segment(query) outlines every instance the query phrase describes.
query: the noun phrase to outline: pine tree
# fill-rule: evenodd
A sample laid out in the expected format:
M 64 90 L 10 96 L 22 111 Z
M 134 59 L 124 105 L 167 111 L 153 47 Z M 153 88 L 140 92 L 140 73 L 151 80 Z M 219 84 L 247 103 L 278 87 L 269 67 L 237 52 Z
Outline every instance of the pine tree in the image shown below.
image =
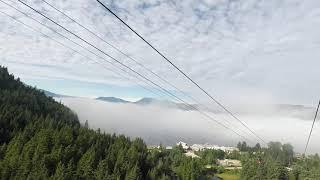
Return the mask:
M 4 144 L 0 146 L 0 162 L 4 157 L 6 152 L 7 146 L 5 142 Z
M 89 127 L 88 119 L 87 121 L 86 119 L 84 126 L 87 130 Z
M 81 158 L 78 163 L 78 168 L 77 173 L 78 173 L 80 177 L 87 179 L 92 179 L 94 175 L 94 171 L 95 155 L 95 150 L 92 148 L 90 148 Z
M 178 174 L 183 178 L 199 177 L 199 170 L 203 165 L 197 162 L 193 162 L 183 154 L 184 150 L 180 147 L 172 150 L 167 150 L 161 147 L 161 151 L 148 152 L 146 145 L 140 138 L 132 141 L 127 137 L 123 135 L 107 134 L 96 131 L 89 128 L 88 120 L 81 126 L 77 117 L 71 110 L 60 103 L 56 102 L 53 98 L 47 97 L 44 92 L 23 84 L 19 79 L 15 80 L 14 76 L 9 74 L 6 68 L 0 67 L 0 179 L 105 179 L 119 180 L 128 179 L 178 179 Z
M 139 168 L 136 164 L 134 167 L 129 170 L 129 172 L 127 172 L 125 179 L 126 180 L 137 180 L 141 179 L 141 173 Z
M 108 168 L 109 170 L 107 160 L 102 160 L 98 165 L 97 169 L 95 173 L 96 180 L 97 179 L 102 180 L 107 178 L 109 175 Z
M 55 173 L 53 177 L 53 179 L 57 180 L 61 180 L 65 179 L 66 174 L 65 173 L 65 167 L 62 163 L 61 161 L 60 161 L 57 166 L 55 172 Z
M 70 159 L 67 166 L 65 173 L 65 179 L 71 180 L 72 179 L 79 179 L 77 178 L 76 178 L 75 167 L 73 159 Z

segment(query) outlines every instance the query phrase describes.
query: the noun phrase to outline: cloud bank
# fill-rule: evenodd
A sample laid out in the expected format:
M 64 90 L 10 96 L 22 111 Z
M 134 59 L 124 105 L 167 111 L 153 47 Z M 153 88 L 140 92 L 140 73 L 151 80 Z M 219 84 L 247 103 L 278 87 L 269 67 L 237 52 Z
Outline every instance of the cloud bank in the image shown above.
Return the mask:
M 317 75 L 319 64 L 320 51 L 318 51 L 320 39 L 318 35 L 320 28 L 320 2 L 316 0 L 301 1 L 297 0 L 270 0 L 266 1 L 256 0 L 184 0 L 174 1 L 170 0 L 112 1 L 107 0 L 102 1 L 113 9 L 116 13 L 131 25 L 147 39 L 211 93 L 230 104 L 240 101 L 274 101 L 279 103 L 314 104 L 320 88 Z M 106 85 L 124 85 L 128 87 L 128 95 L 134 83 L 125 79 L 113 74 L 99 65 L 65 49 L 1 15 L 0 22 L 1 64 L 7 66 L 24 80 L 44 78 L 49 79 L 59 79 L 64 82 L 75 81 L 100 83 Z M 204 101 L 205 97 L 149 48 L 96 3 L 88 0 L 48 1 L 110 42 L 189 93 Z M 27 2 L 104 50 L 155 81 L 159 81 L 154 77 L 85 31 L 56 12 L 39 0 L 25 0 Z M 93 58 L 98 59 L 78 47 L 24 17 L 0 2 L 0 10 L 15 16 L 34 27 L 75 48 Z M 40 20 L 69 37 L 74 38 L 17 3 L 7 1 L 12 5 Z M 115 68 L 107 64 L 108 68 Z M 81 90 L 87 92 L 86 87 Z M 64 91 L 62 86 L 59 91 Z
M 188 143 L 210 143 L 228 146 L 236 146 L 237 142 L 244 140 L 230 131 L 220 126 L 216 123 L 205 118 L 197 112 L 193 111 L 185 111 L 157 106 L 152 105 L 148 106 L 141 106 L 134 104 L 120 104 L 104 102 L 86 98 L 58 98 L 59 101 L 68 106 L 77 113 L 82 123 L 88 120 L 90 127 L 96 129 L 98 128 L 109 133 L 118 133 L 127 135 L 133 137 L 141 137 L 149 144 L 155 145 L 161 143 L 165 145 L 172 145 L 179 141 L 184 141 Z M 240 118 L 262 137 L 268 141 L 279 141 L 285 143 L 291 143 L 297 152 L 303 152 L 304 148 L 311 124 L 311 121 L 292 116 L 281 116 L 266 114 L 241 113 Z M 212 114 L 217 120 L 227 125 L 252 141 L 247 143 L 252 144 L 257 142 L 244 128 L 223 114 Z M 310 153 L 320 152 L 320 146 L 317 142 L 317 139 L 320 138 L 320 132 L 316 124 L 309 148 Z

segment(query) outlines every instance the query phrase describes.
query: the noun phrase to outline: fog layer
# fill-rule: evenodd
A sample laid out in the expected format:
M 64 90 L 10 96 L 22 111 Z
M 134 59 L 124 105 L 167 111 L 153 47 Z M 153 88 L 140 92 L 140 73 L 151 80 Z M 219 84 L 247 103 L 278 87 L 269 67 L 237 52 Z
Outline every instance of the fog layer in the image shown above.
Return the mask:
M 131 137 L 141 137 L 149 144 L 155 145 L 161 143 L 165 145 L 172 145 L 179 141 L 184 141 L 188 143 L 210 143 L 228 146 L 235 146 L 239 140 L 244 140 L 231 131 L 206 118 L 196 111 L 187 111 L 150 105 L 148 106 L 141 106 L 134 104 L 123 104 L 111 103 L 85 98 L 75 98 L 65 97 L 57 99 L 77 113 L 81 122 L 88 120 L 90 127 L 95 129 L 99 128 L 104 131 L 110 133 L 124 134 Z M 288 111 L 287 115 L 284 113 L 269 115 L 271 113 L 239 113 L 239 117 L 251 128 L 267 141 L 279 141 L 285 143 L 289 142 L 294 146 L 296 152 L 302 152 L 304 148 L 312 121 L 304 118 L 298 118 L 301 116 L 294 116 Z M 248 143 L 254 144 L 258 141 L 237 122 L 226 115 L 221 113 L 217 115 L 209 114 L 213 117 L 252 141 Z M 320 152 L 320 145 L 316 142 L 320 137 L 320 131 L 315 123 L 315 126 L 309 147 L 309 153 Z M 294 110 L 295 115 L 300 113 Z

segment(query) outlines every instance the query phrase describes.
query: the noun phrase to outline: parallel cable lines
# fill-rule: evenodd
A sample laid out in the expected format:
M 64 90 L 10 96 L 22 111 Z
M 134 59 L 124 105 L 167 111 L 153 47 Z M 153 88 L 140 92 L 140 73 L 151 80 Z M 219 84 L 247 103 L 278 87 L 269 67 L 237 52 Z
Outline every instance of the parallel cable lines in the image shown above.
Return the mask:
M 162 53 L 138 33 L 130 26 L 118 16 L 109 8 L 99 0 L 96 0 L 97 2 L 114 16 L 120 21 L 127 27 L 142 40 L 148 45 L 162 57 L 170 64 L 176 69 L 193 84 L 197 87 L 204 93 L 213 101 L 218 105 L 232 117 L 239 122 L 255 136 L 259 139 L 264 143 L 267 144 L 265 140 L 263 139 L 256 133 L 250 128 L 242 121 L 237 117 L 221 103 L 211 95 L 205 90 L 189 76 L 178 67 Z
M 176 90 L 181 94 L 187 97 L 193 101 L 197 104 L 201 105 L 207 109 L 207 110 L 211 110 L 210 109 L 207 105 L 200 103 L 197 99 L 190 95 L 186 93 L 175 85 L 171 83 L 167 80 L 162 77 L 140 62 L 124 52 L 117 47 L 113 45 L 104 39 L 100 36 L 95 33 L 91 30 L 80 23 L 76 20 L 57 8 L 58 7 L 56 7 L 45 0 L 40 0 L 43 2 L 53 9 L 55 10 L 66 17 L 73 22 L 84 29 L 92 35 L 98 39 L 105 43 L 130 60 L 137 64 L 144 69 L 152 74 L 158 78 L 166 84 L 167 84 Z M 246 133 L 241 128 L 240 130 L 241 132 Z M 228 124 L 232 124 L 228 121 L 227 120 Z
M 2 11 L 0 11 L 0 13 L 7 16 L 17 22 L 34 31 L 40 34 L 44 37 L 51 40 L 60 45 L 70 50 L 75 53 L 80 55 L 85 58 L 91 60 L 96 63 L 99 64 L 105 69 L 112 72 L 117 75 L 128 80 L 129 81 L 131 81 L 132 80 L 122 74 L 118 72 L 113 69 L 107 67 L 103 64 L 98 61 L 95 60 L 91 58 L 90 57 L 83 54 L 77 50 L 64 44 L 44 33 L 21 21 L 16 18 L 15 17 L 8 14 Z M 153 91 L 152 90 L 145 87 L 137 82 L 135 82 L 139 87 L 144 89 L 147 91 L 148 91 L 153 94 L 158 95 L 158 94 Z M 4 1 L 0 0 L 0 2 L 2 2 Z M 125 70 L 124 72 L 126 72 Z
M 88 49 L 76 42 L 71 39 L 60 33 L 59 32 L 36 19 L 32 17 L 26 13 L 5 2 L 2 0 L 0 0 L 0 1 L 8 6 L 22 14 L 28 18 L 36 22 L 42 26 L 50 30 L 56 34 L 57 34 L 63 38 L 66 39 L 74 44 L 79 47 L 87 51 L 97 57 L 108 63 L 116 68 L 120 69 L 123 72 L 129 75 L 130 78 L 130 76 L 134 76 L 138 79 L 144 82 L 149 85 L 149 82 L 144 81 L 146 80 L 141 79 L 134 74 L 132 74 L 119 67 L 116 66 L 116 65 L 102 57 L 92 51 Z M 143 86 L 136 82 L 137 85 L 142 88 L 158 96 L 160 95 L 151 89 L 149 89 Z M 80 53 L 80 52 L 75 50 L 65 45 L 64 46 L 73 51 L 74 51 L 82 56 L 92 60 L 95 62 L 97 62 L 96 61 L 89 57 Z M 109 70 L 114 73 L 121 76 L 122 77 L 129 80 L 128 77 L 124 76 L 118 72 L 115 71 L 109 68 L 106 70 Z M 52 38 L 50 38 L 61 45 L 63 44 L 57 41 Z M 38 31 L 33 28 L 32 29 L 36 31 Z M 6 15 L 8 14 L 4 13 L 2 13 Z M 13 18 L 16 20 L 18 19 Z M 22 24 L 26 25 L 25 23 Z M 9 1 L 13 2 L 10 0 L 9 0 Z M 19 21 L 19 22 L 23 23 L 20 21 Z M 42 35 L 44 34 L 42 33 L 41 33 Z
M 315 122 L 317 118 L 319 108 L 320 104 L 320 99 L 316 110 L 316 111 L 312 125 L 312 127 L 311 127 L 309 135 L 307 141 L 304 152 L 305 155 L 309 144 L 309 142 L 311 137 Z
M 175 98 L 196 110 L 201 114 L 220 125 L 227 129 L 231 131 L 240 137 L 249 141 L 251 141 L 238 133 L 232 129 L 223 124 L 210 116 L 196 107 L 192 105 L 187 103 L 183 100 L 175 95 L 169 91 L 163 88 L 149 79 L 138 72 L 134 70 L 108 54 L 102 50 L 98 48 L 86 40 L 79 36 L 74 33 L 61 25 L 45 15 L 32 7 L 29 5 L 25 3 L 20 0 L 17 0 L 21 3 L 47 19 L 53 23 L 60 27 L 69 33 L 73 35 L 79 39 L 95 49 L 104 54 L 124 67 L 128 69 L 132 72 L 159 88 L 171 96 Z M 0 1 L 2 2 L 6 4 L 8 4 L 1 0 Z M 87 49 L 87 50 L 91 52 L 91 51 Z M 79 45 L 82 47 L 84 46 Z
M 126 65 L 117 59 L 107 53 L 94 45 L 88 41 L 71 31 L 58 23 L 42 13 L 26 3 L 20 0 L 18 0 L 18 1 L 35 12 L 53 23 L 63 29 L 67 32 L 71 34 L 85 43 L 91 47 L 95 49 L 108 57 L 126 68 L 127 69 L 139 76 L 145 80 L 149 82 L 159 88 L 163 91 L 167 93 L 174 98 L 178 100 L 179 100 L 187 105 L 189 104 L 185 102 L 185 101 L 175 95 L 169 91 L 160 86 L 152 81 L 148 78 L 144 76 L 140 73 L 136 71 L 130 67 Z
M 182 94 L 188 97 L 198 104 L 200 104 L 196 99 L 184 92 L 176 86 L 171 83 L 157 74 L 149 68 L 138 61 L 129 55 L 122 51 L 117 47 L 113 45 L 104 39 L 100 36 L 95 33 L 91 30 L 86 27 L 74 19 L 51 4 L 49 3 L 45 0 L 40 0 L 42 1 L 49 6 L 58 12 L 62 14 L 70 20 L 87 31 L 92 35 L 103 42 L 107 44 L 118 52 L 123 55 L 127 58 L 131 60 L 135 63 L 155 76 L 165 83 L 169 85 L 178 91 Z

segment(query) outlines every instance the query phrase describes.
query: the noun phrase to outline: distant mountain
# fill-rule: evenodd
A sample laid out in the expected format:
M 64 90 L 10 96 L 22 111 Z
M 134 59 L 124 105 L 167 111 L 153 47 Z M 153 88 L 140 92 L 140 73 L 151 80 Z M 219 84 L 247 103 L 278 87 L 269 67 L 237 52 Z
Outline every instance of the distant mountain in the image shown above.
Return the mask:
M 166 101 L 162 101 L 157 99 L 151 98 L 146 98 L 148 97 L 144 98 L 143 98 L 133 103 L 141 105 L 158 104 L 161 104 L 165 102 Z
M 186 111 L 195 110 L 195 108 L 186 104 L 173 102 L 174 101 L 165 100 L 161 100 L 153 98 L 146 97 L 134 102 L 127 101 L 120 98 L 112 97 L 99 97 L 95 99 L 98 100 L 113 103 L 129 103 L 143 106 L 154 105 L 168 108 L 172 108 L 184 110 Z M 196 107 L 199 105 L 192 105 Z
M 236 106 L 232 108 L 232 111 L 238 114 L 245 115 L 251 115 L 256 114 L 254 115 L 274 116 L 278 116 L 280 115 L 285 116 L 289 116 L 307 120 L 312 118 L 314 110 L 314 108 L 308 107 L 302 105 L 280 104 L 267 104 L 263 105 L 256 105 Z M 180 103 L 168 100 L 162 100 L 154 98 L 146 97 L 140 99 L 140 100 L 133 102 L 125 100 L 120 98 L 114 97 L 99 97 L 94 100 L 107 102 L 111 103 L 130 104 L 134 104 L 140 106 L 155 106 L 172 109 L 178 109 L 184 111 L 195 111 L 200 110 L 209 112 L 217 114 L 223 114 L 227 112 L 223 111 L 224 110 L 217 106 L 197 104 L 188 104 Z M 58 98 L 67 97 L 72 97 L 53 93 L 48 91 L 43 90 L 47 96 Z
M 313 118 L 314 114 L 314 113 L 316 109 L 315 107 L 310 107 L 302 105 L 298 105 L 284 104 L 277 104 L 276 107 L 277 111 L 275 112 L 278 114 L 285 115 L 289 115 L 292 117 L 294 117 L 306 120 L 310 120 Z
M 168 108 L 173 108 L 182 110 L 186 111 L 190 111 L 195 110 L 200 106 L 195 104 L 190 105 L 192 104 L 177 103 L 169 100 L 160 100 L 153 98 L 143 98 L 135 102 L 134 103 L 134 104 L 143 105 L 155 105 Z
M 314 108 L 305 106 L 304 105 L 300 105 L 284 104 L 277 104 L 275 105 L 278 109 L 287 110 L 314 110 Z
M 172 106 L 176 106 L 177 104 L 171 101 L 165 100 L 160 100 L 153 98 L 146 97 L 134 102 L 127 101 L 120 98 L 114 97 L 99 97 L 95 99 L 98 100 L 114 103 L 130 103 L 140 105 L 155 105 Z
M 163 159 L 178 165 L 170 154 L 165 154 L 161 156 L 155 156 L 147 150 L 147 146 L 141 138 L 135 139 L 139 136 L 131 136 L 134 141 L 122 134 L 130 134 L 126 132 L 122 132 L 121 135 L 116 135 L 114 131 L 105 129 L 108 128 L 101 124 L 103 129 L 96 131 L 96 128 L 90 129 L 86 118 L 84 125 L 80 124 L 78 117 L 74 110 L 68 108 L 60 102 L 55 101 L 56 97 L 61 97 L 63 96 L 48 91 L 38 90 L 30 86 L 26 85 L 9 73 L 7 69 L 0 66 L 0 100 L 1 104 L 0 111 L 0 162 L 1 166 L 0 179 L 40 179 L 73 179 L 96 179 L 97 175 L 103 179 L 117 178 L 118 179 L 162 179 L 162 177 L 167 177 L 167 179 L 180 179 L 183 177 L 176 176 L 175 169 L 182 169 L 183 165 L 174 167 L 169 164 L 165 167 L 162 163 Z M 72 149 L 65 148 L 69 154 L 57 156 L 56 147 L 60 147 L 61 151 L 61 144 Z M 66 100 L 84 100 L 96 102 L 97 101 L 87 98 L 60 98 Z M 88 108 L 88 104 L 85 104 L 84 109 L 79 113 L 87 113 L 95 108 Z M 185 162 L 189 162 L 187 157 L 181 152 L 179 156 L 181 161 Z M 92 120 L 97 118 L 96 114 L 91 114 L 88 118 L 92 124 Z M 136 123 L 127 122 L 121 125 L 127 128 L 128 124 L 132 127 Z M 121 118 L 107 118 L 115 122 L 121 121 Z M 132 128 L 135 129 L 140 127 L 142 131 L 144 128 L 143 124 Z M 131 118 L 129 113 L 119 113 Z M 158 171 L 160 165 L 166 171 Z M 184 166 L 188 167 L 194 164 L 183 164 Z M 68 166 L 65 168 L 63 162 L 67 162 Z M 69 166 L 71 170 L 64 174 Z M 150 172 L 157 172 L 150 177 Z M 109 168 L 114 170 L 114 172 L 108 172 Z M 100 111 L 101 114 L 110 108 Z M 202 167 L 197 165 L 196 170 Z M 192 173 L 191 170 L 185 173 Z M 198 179 L 204 175 L 199 175 Z M 157 143 L 161 143 L 160 139 Z
M 133 103 L 137 104 L 146 105 L 146 104 L 150 104 L 155 100 L 152 98 L 143 98 L 139 100 Z
M 105 101 L 105 102 L 118 103 L 132 103 L 129 101 L 127 101 L 120 98 L 112 97 L 99 97 L 97 98 L 96 99 L 96 100 Z
M 180 103 L 176 103 L 177 108 L 181 109 L 182 110 L 189 111 L 193 111 L 201 109 L 200 105 L 196 104 L 188 104 Z
M 149 98 L 145 97 L 147 98 L 143 98 L 135 102 L 134 103 L 134 104 L 143 105 L 152 105 L 150 104 L 155 105 L 169 107 L 177 107 L 177 103 L 167 100 L 161 100 L 153 98 Z
M 46 90 L 40 90 L 44 92 L 46 96 L 51 97 L 61 98 L 62 97 L 71 97 L 69 96 L 57 94 Z

